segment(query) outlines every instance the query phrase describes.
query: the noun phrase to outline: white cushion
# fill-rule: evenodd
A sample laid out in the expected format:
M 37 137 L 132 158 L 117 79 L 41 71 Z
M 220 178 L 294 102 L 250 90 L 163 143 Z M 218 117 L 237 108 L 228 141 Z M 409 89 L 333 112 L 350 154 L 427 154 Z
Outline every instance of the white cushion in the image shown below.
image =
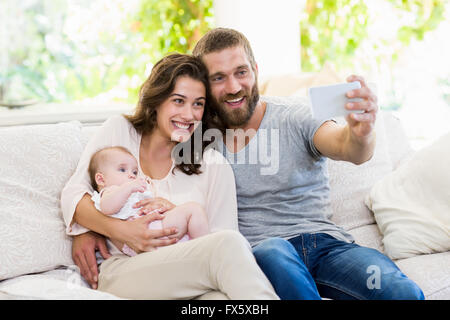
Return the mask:
M 13 299 L 29 299 L 71 300 L 85 300 L 89 299 L 100 300 L 120 299 L 120 298 L 102 291 L 90 289 L 89 285 L 85 281 L 80 275 L 76 265 L 68 268 L 61 268 L 37 274 L 26 275 L 20 276 L 0 282 L 0 293 L 6 294 L 6 298 Z
M 393 170 L 392 163 L 388 150 L 388 143 L 385 131 L 384 117 L 380 113 L 375 124 L 376 138 L 376 145 L 372 158 L 363 164 L 359 165 L 344 161 L 340 161 L 328 160 L 328 166 L 330 181 L 330 195 L 333 212 L 332 221 L 346 230 L 350 230 L 358 227 L 375 223 L 373 214 L 364 204 L 364 199 L 376 182 Z M 338 117 L 337 122 L 341 124 L 345 124 L 346 120 Z
M 81 124 L 75 122 L 49 125 L 20 126 L 0 129 L 0 267 L 0 280 L 25 274 L 50 270 L 60 265 L 72 265 L 71 250 L 71 239 L 65 234 L 65 227 L 60 210 L 60 193 L 63 187 L 72 174 L 76 167 L 78 159 L 82 151 L 81 138 Z
M 401 122 L 392 112 L 384 111 L 379 111 L 378 117 L 382 116 L 384 123 L 385 129 L 386 139 L 388 143 L 388 152 L 390 157 L 392 161 L 393 169 L 395 169 L 401 164 L 407 160 L 414 152 L 409 142 L 408 138 Z
M 374 212 L 376 221 L 383 236 L 383 242 L 386 254 L 393 259 L 407 258 L 416 255 L 437 252 L 444 252 L 450 250 L 450 171 L 448 167 L 450 160 L 450 132 L 428 146 L 415 153 L 409 160 L 402 164 L 399 168 L 376 183 L 365 201 L 368 207 Z
M 416 283 L 422 290 L 427 300 L 450 300 L 450 252 L 443 252 L 445 253 L 440 253 L 425 255 L 420 255 L 406 259 L 396 260 L 395 262 L 405 275 Z

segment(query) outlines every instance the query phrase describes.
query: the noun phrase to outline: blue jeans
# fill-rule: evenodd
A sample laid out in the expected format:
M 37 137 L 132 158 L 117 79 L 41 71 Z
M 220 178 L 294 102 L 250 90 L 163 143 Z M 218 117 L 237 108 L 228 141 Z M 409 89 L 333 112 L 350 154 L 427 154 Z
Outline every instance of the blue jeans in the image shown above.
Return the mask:
M 294 238 L 287 240 L 279 238 L 269 238 L 254 247 L 253 252 L 259 265 L 270 281 L 281 299 L 294 300 L 318 300 L 322 297 L 336 299 L 412 300 L 424 300 L 424 295 L 420 288 L 400 271 L 393 261 L 375 249 L 360 246 L 356 244 L 338 240 L 331 236 L 323 233 L 317 234 L 302 234 Z

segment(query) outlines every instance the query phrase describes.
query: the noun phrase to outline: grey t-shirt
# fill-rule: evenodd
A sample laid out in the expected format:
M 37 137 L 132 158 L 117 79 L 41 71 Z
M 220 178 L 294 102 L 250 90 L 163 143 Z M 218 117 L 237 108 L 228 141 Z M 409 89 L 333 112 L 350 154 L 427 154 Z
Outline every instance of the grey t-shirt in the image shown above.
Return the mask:
M 234 171 L 237 191 L 239 228 L 241 232 L 253 246 L 270 237 L 279 237 L 287 239 L 297 236 L 303 233 L 326 233 L 338 239 L 345 241 L 353 241 L 352 236 L 329 220 L 331 216 L 328 175 L 326 160 L 313 145 L 313 136 L 322 123 L 315 120 L 311 117 L 310 107 L 306 104 L 283 105 L 268 101 L 264 117 L 256 134 L 245 147 L 237 153 L 230 153 L 222 142 L 221 151 L 230 163 Z

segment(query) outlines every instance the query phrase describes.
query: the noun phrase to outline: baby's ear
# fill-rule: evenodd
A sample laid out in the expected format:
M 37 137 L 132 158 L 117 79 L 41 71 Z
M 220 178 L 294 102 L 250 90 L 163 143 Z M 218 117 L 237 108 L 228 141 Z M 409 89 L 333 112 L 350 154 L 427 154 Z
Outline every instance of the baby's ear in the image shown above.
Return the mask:
M 105 182 L 104 177 L 102 173 L 96 173 L 95 176 L 95 181 L 97 185 L 99 188 L 103 188 L 105 186 Z

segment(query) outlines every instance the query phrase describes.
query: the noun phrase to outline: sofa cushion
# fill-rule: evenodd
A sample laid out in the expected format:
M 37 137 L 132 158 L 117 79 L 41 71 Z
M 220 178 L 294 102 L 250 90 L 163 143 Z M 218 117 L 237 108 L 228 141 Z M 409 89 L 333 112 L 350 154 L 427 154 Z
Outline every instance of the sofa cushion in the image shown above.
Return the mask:
M 388 148 L 388 152 L 392 162 L 393 169 L 397 168 L 414 154 L 414 151 L 410 144 L 410 143 L 403 126 L 399 118 L 395 116 L 393 112 L 383 111 L 378 112 L 378 117 L 382 116 L 384 123 L 386 137 Z
M 60 265 L 72 265 L 71 250 L 71 239 L 65 234 L 65 227 L 60 210 L 60 193 L 63 187 L 72 174 L 76 167 L 79 156 L 82 152 L 81 137 L 81 124 L 72 122 L 48 125 L 20 126 L 0 129 L 0 273 L 0 280 L 26 274 L 50 270 Z
M 60 268 L 37 274 L 24 275 L 9 279 L 0 282 L 0 293 L 4 294 L 11 299 L 30 299 L 35 300 L 39 299 L 52 300 L 112 300 L 122 299 L 108 293 L 91 289 L 87 283 L 81 276 L 77 268 L 74 266 L 67 268 Z
M 365 206 L 364 199 L 374 184 L 384 176 L 390 173 L 393 169 L 392 162 L 389 154 L 387 137 L 386 136 L 384 118 L 381 113 L 378 117 L 375 125 L 376 137 L 376 145 L 372 158 L 363 164 L 359 165 L 344 161 L 336 161 L 329 159 L 328 164 L 330 183 L 330 195 L 333 212 L 332 221 L 347 230 L 375 223 L 372 212 Z M 346 123 L 344 118 L 341 117 L 336 119 L 338 123 L 342 124 Z
M 288 74 L 278 76 L 274 76 L 260 85 L 260 94 L 267 96 L 292 96 L 307 97 L 308 89 L 314 86 L 328 85 L 346 81 L 340 75 L 336 73 L 329 63 L 325 63 L 320 72 L 314 73 Z
M 376 183 L 366 199 L 367 206 L 374 212 L 377 223 L 383 236 L 383 242 L 386 254 L 393 259 L 401 259 L 421 254 L 450 251 L 450 172 L 448 166 L 450 159 L 450 132 L 440 138 L 432 144 L 415 153 L 410 159 L 393 172 Z
M 369 247 L 377 250 L 381 252 L 384 252 L 382 241 L 382 236 L 380 232 L 376 223 L 371 224 L 358 227 L 351 230 L 349 232 L 354 238 L 356 243 L 362 246 Z
M 448 300 L 450 296 L 450 252 L 445 252 L 443 253 L 430 254 L 417 256 L 405 259 L 397 260 L 395 262 L 402 271 L 404 273 L 420 287 L 424 293 L 426 299 L 435 300 L 441 300 L 443 299 Z

